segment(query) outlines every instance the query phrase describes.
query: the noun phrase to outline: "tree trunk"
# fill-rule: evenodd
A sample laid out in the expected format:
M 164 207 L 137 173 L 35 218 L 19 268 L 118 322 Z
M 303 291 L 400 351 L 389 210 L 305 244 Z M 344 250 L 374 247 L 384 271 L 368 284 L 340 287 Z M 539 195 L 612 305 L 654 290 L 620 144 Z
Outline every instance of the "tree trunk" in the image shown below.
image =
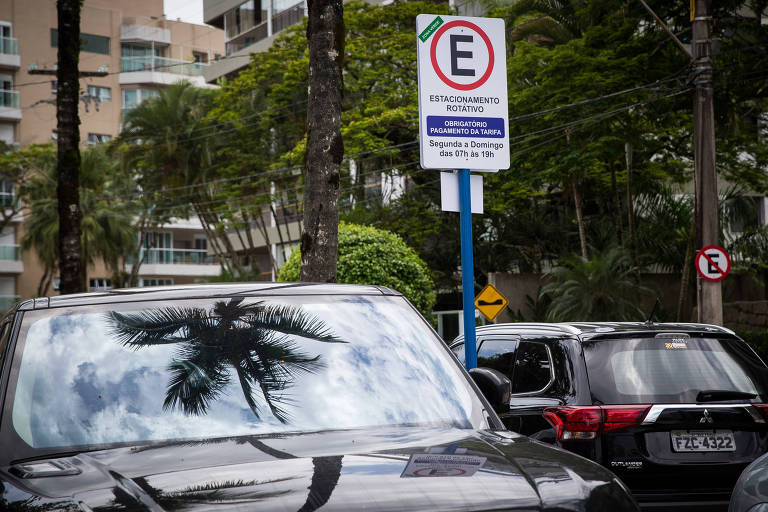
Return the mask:
M 81 238 L 81 220 L 82 216 L 79 197 L 79 173 L 81 161 L 79 149 L 80 138 L 78 105 L 79 97 L 79 69 L 81 0 L 57 0 L 58 23 L 57 112 L 57 147 L 58 151 L 57 168 L 57 190 L 59 221 L 59 247 L 60 293 L 65 294 L 85 291 L 85 271 L 82 259 Z
M 619 238 L 619 242 L 623 249 L 626 247 L 624 235 L 622 213 L 622 209 L 619 192 L 617 184 L 615 168 L 611 167 L 611 180 L 612 190 L 614 197 L 614 203 L 616 214 L 617 227 Z
M 627 235 L 630 252 L 633 264 L 636 264 L 636 244 L 634 226 L 634 217 L 632 191 L 633 165 L 633 150 L 631 142 L 625 142 L 625 155 L 627 170 L 626 197 L 627 213 Z
M 575 175 L 572 179 L 572 188 L 575 206 L 581 254 L 585 261 L 588 259 L 587 247 L 585 230 L 583 216 L 583 203 L 580 191 L 577 182 Z
M 326 282 L 335 282 L 337 273 L 338 241 L 338 213 L 340 169 L 344 149 L 340 131 L 342 99 L 342 62 L 344 51 L 343 0 L 308 0 L 309 12 L 307 30 L 309 49 L 309 87 L 308 96 L 306 170 L 304 204 L 304 230 L 301 237 L 301 281 Z

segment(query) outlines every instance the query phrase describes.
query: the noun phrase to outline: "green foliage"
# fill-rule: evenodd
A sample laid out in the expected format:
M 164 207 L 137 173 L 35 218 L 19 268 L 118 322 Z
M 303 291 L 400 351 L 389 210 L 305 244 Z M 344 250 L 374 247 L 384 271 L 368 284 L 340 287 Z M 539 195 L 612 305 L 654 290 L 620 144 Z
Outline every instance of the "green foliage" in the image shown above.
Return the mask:
M 81 225 L 81 243 L 84 263 L 92 265 L 99 257 L 115 275 L 120 271 L 123 258 L 132 252 L 136 243 L 136 235 L 132 225 L 135 206 L 132 196 L 135 185 L 130 176 L 121 172 L 115 162 L 107 156 L 101 147 L 93 147 L 81 153 L 80 183 Z M 24 221 L 25 232 L 21 242 L 24 250 L 34 249 L 45 270 L 37 294 L 44 294 L 57 268 L 58 257 L 59 217 L 56 190 L 56 152 L 52 145 L 32 147 L 20 153 L 25 162 L 38 172 L 21 189 L 22 198 L 28 204 L 30 211 Z
M 435 294 L 429 271 L 426 265 L 411 248 L 406 245 L 400 237 L 394 234 L 374 227 L 357 225 L 341 222 L 339 229 L 338 283 L 377 285 L 385 286 L 401 292 L 425 316 L 430 317 L 435 301 Z M 300 250 L 296 249 L 279 272 L 278 281 L 298 281 L 300 273 Z
M 760 357 L 764 361 L 768 361 L 768 330 L 762 331 L 736 331 L 736 334 L 747 342 L 751 347 Z
M 650 294 L 650 290 L 640 285 L 636 278 L 637 269 L 631 265 L 628 253 L 619 248 L 612 248 L 588 260 L 575 256 L 563 259 L 563 265 L 555 268 L 547 276 L 554 281 L 542 288 L 542 292 L 550 294 L 552 298 L 547 314 L 548 321 L 642 321 L 645 315 L 639 306 L 639 300 L 642 296 Z

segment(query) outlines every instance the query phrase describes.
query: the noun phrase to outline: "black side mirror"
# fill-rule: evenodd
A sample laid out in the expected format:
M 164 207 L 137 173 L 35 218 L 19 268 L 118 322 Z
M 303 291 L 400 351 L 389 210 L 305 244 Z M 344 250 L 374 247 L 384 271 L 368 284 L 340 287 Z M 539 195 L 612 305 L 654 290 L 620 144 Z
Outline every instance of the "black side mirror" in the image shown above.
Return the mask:
M 469 373 L 483 394 L 497 413 L 508 412 L 511 395 L 511 381 L 502 373 L 492 368 L 480 367 L 471 369 L 470 368 Z

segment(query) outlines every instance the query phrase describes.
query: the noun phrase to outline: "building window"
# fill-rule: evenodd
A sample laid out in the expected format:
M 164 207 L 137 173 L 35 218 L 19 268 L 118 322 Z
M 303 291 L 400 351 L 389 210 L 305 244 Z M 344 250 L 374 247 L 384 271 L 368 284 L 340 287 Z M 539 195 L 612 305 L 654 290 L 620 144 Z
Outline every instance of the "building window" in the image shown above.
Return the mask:
M 58 139 L 58 132 L 55 128 L 53 131 L 52 129 L 51 137 L 52 141 L 56 142 Z
M 103 36 L 85 33 L 81 33 L 81 51 L 84 52 L 97 53 L 106 55 L 110 55 L 110 38 Z M 54 49 L 58 47 L 58 31 L 56 28 L 52 28 L 50 32 L 51 38 L 51 45 Z
M 140 278 L 138 281 L 138 287 L 164 286 L 168 286 L 173 285 L 173 279 L 167 278 Z
M 108 142 L 112 139 L 111 135 L 104 134 L 88 133 L 88 146 L 95 146 L 102 143 Z
M 89 278 L 89 291 L 97 291 L 108 290 L 112 289 L 111 279 L 105 278 Z
M 123 109 L 130 109 L 136 107 L 148 98 L 159 95 L 158 90 L 146 89 L 125 89 L 122 91 L 123 97 Z
M 51 94 L 56 95 L 58 91 L 57 82 L 58 81 L 54 80 L 52 81 L 51 82 Z
M 138 44 L 122 43 L 121 46 L 121 57 L 164 57 L 165 48 L 161 46 L 147 46 Z
M 0 180 L 0 206 L 5 207 L 12 207 L 14 204 L 14 185 L 12 181 L 4 179 Z
M 208 58 L 208 54 L 206 53 L 193 51 L 193 58 L 195 63 L 200 63 L 207 64 L 209 59 Z
M 88 87 L 88 95 L 98 98 L 102 102 L 107 102 L 111 101 L 111 89 L 107 87 L 94 86 L 90 85 Z
M 229 40 L 261 23 L 263 14 L 261 9 L 256 10 L 254 0 L 249 0 L 224 14 L 224 27 L 226 38 Z

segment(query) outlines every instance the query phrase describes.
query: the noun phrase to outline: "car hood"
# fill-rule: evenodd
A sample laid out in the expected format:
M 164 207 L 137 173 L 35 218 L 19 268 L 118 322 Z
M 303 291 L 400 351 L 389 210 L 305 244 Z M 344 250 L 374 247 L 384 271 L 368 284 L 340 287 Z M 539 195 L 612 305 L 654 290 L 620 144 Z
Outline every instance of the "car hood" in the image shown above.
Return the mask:
M 3 468 L 0 505 L 41 506 L 84 511 L 246 510 L 313 511 L 322 507 L 322 511 L 509 510 L 636 510 L 634 503 L 617 477 L 593 462 L 510 432 L 403 428 L 275 435 L 139 445 L 45 460 L 54 464 L 31 467 L 24 464 Z M 24 471 L 50 470 L 51 476 L 29 477 Z

